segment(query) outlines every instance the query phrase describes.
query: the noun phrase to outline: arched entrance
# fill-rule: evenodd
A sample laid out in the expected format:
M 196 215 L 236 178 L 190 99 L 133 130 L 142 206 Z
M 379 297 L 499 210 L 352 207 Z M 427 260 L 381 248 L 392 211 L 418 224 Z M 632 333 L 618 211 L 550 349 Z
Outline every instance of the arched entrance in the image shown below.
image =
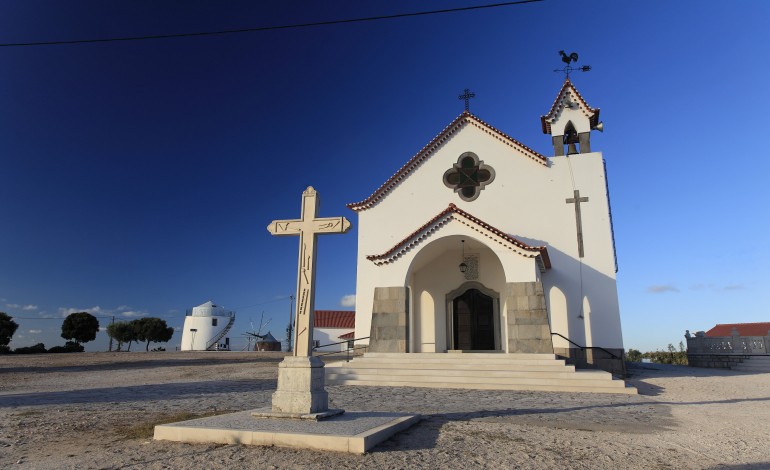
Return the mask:
M 488 351 L 500 349 L 499 295 L 492 291 L 483 287 L 480 283 L 472 282 L 464 285 L 447 296 L 449 319 L 448 337 L 449 349 L 468 351 Z

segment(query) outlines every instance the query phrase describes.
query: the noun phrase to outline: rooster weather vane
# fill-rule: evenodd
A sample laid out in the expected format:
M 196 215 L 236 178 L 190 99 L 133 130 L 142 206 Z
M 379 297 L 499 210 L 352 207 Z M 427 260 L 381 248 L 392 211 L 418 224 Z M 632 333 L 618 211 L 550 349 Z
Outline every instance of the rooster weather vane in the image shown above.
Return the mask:
M 566 64 L 562 69 L 555 69 L 554 72 L 563 72 L 568 79 L 571 72 L 576 71 L 587 72 L 591 70 L 591 66 L 587 65 L 577 66 L 578 55 L 575 51 L 568 55 L 563 49 L 559 53 L 561 57 L 562 62 Z M 570 64 L 574 63 L 574 67 Z

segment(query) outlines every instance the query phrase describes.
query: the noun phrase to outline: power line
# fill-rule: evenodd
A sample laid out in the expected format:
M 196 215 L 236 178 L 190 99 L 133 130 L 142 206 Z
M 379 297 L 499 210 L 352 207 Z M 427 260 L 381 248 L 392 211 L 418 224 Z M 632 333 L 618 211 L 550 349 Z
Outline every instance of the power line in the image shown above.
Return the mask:
M 0 43 L 0 47 L 47 46 L 56 45 L 100 43 L 163 39 L 208 36 L 256 32 L 286 29 L 293 29 L 351 23 L 364 22 L 420 16 L 503 7 L 541 2 L 545 0 L 520 0 L 514 1 L 465 7 L 388 15 L 316 22 L 237 29 L 187 33 L 138 36 L 76 40 L 28 42 L 24 43 Z
M 290 298 L 292 296 L 284 296 L 268 301 L 266 301 L 256 304 L 245 306 L 235 307 L 231 309 L 233 310 L 241 310 L 255 307 L 273 303 L 281 301 L 283 301 Z

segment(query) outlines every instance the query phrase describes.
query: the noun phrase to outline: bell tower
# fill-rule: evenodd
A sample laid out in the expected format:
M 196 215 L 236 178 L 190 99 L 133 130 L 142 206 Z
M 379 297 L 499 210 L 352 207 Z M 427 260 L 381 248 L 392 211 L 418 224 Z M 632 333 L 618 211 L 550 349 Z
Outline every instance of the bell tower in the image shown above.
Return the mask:
M 554 156 L 560 156 L 591 152 L 590 141 L 591 130 L 603 131 L 603 123 L 599 122 L 600 109 L 590 107 L 567 77 L 550 110 L 546 115 L 541 116 L 541 121 L 543 133 L 552 135 L 552 141 L 554 148 Z

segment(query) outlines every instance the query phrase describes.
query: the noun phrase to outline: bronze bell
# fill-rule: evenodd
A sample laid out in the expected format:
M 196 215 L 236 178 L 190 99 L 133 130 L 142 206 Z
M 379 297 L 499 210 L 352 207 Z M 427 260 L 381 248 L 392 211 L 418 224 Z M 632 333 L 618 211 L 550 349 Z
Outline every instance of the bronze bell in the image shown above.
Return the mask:
M 576 147 L 576 144 L 574 143 L 569 143 L 568 146 L 567 155 L 577 154 L 579 153 Z

